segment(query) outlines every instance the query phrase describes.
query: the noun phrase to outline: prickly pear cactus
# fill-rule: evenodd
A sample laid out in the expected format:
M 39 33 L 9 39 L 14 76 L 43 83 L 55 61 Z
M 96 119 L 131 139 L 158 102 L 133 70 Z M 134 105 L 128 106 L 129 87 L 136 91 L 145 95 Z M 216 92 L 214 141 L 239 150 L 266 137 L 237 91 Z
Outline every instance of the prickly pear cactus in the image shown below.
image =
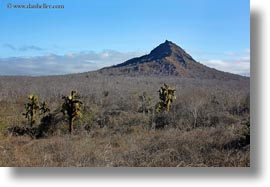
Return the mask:
M 79 96 L 76 91 L 72 91 L 70 95 L 68 96 L 63 96 L 62 99 L 64 99 L 64 103 L 62 104 L 62 108 L 61 112 L 65 115 L 67 114 L 69 121 L 69 131 L 72 135 L 73 131 L 73 123 L 76 117 L 81 117 L 82 113 L 81 112 L 81 108 L 83 103 L 81 101 Z
M 35 123 L 36 118 L 36 114 L 40 107 L 39 104 L 38 100 L 38 96 L 32 94 L 28 96 L 28 98 L 29 102 L 25 104 L 25 108 L 26 112 L 22 114 L 26 117 L 24 118 L 27 118 L 28 119 L 30 127 L 32 127 Z
M 159 98 L 160 100 L 156 107 L 156 111 L 158 112 L 169 111 L 172 105 L 173 99 L 176 99 L 175 93 L 176 89 L 171 87 L 168 85 L 164 83 L 164 87 L 161 87 L 158 92 L 159 92 Z

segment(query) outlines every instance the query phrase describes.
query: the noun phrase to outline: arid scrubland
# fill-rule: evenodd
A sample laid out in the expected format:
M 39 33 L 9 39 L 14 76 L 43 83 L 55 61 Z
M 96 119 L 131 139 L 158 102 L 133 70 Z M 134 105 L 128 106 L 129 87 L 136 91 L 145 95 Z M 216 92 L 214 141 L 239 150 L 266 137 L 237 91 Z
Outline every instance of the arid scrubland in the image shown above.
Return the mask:
M 111 166 L 176 167 L 222 167 L 250 167 L 250 150 L 249 133 L 250 129 L 249 79 L 233 80 L 229 81 L 172 77 L 144 76 L 135 77 L 102 75 L 94 72 L 73 75 L 42 77 L 0 77 L 0 166 L 99 166 L 104 167 Z M 16 134 L 14 127 L 27 127 L 27 120 L 22 114 L 29 94 L 36 94 L 41 101 L 45 101 L 50 109 L 51 117 L 49 122 L 44 123 L 38 118 L 35 125 L 38 135 L 34 137 L 27 134 L 22 135 Z M 68 94 L 74 89 L 80 94 L 80 98 L 83 103 L 82 116 L 74 121 L 74 135 L 69 134 L 68 120 L 61 113 L 62 96 Z M 155 113 L 155 106 L 159 101 L 158 91 L 164 82 L 176 88 L 176 97 L 169 112 L 161 113 Z

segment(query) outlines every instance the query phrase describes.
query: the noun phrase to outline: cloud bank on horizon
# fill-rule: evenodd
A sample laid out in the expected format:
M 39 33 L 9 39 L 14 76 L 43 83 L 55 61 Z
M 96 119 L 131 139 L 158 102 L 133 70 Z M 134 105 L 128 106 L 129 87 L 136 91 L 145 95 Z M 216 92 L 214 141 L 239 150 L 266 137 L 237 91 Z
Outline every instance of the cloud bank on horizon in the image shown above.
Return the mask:
M 61 75 L 66 74 L 79 73 L 96 70 L 100 68 L 117 64 L 125 61 L 131 58 L 142 55 L 144 54 L 141 52 L 127 52 L 123 53 L 112 50 L 104 50 L 103 52 L 97 53 L 93 51 L 84 52 L 76 53 L 69 53 L 64 55 L 50 54 L 40 56 L 18 57 L 0 58 L 0 75 L 26 75 L 33 76 L 56 75 Z
M 75 73 L 80 73 L 84 72 L 97 70 L 101 68 L 118 64 L 135 57 L 138 57 L 148 53 L 146 52 L 120 52 L 113 50 L 105 50 L 98 53 L 93 51 L 74 53 L 69 53 L 64 55 L 50 54 L 39 56 L 18 57 L 0 58 L 0 75 L 25 75 L 34 76 L 55 75 L 59 75 Z M 195 59 L 199 62 L 210 67 L 223 71 L 246 76 L 250 76 L 250 59 L 249 50 L 244 50 L 241 52 L 220 52 L 219 55 L 223 55 L 225 58 L 221 59 L 213 58 L 204 58 L 204 56 L 213 56 L 217 55 L 216 53 L 206 52 L 198 52 Z M 35 50 L 43 49 L 42 48 L 30 45 L 29 45 L 22 49 Z M 22 50 L 21 47 L 17 48 L 12 45 L 12 50 Z M 10 47 L 9 45 L 4 47 Z

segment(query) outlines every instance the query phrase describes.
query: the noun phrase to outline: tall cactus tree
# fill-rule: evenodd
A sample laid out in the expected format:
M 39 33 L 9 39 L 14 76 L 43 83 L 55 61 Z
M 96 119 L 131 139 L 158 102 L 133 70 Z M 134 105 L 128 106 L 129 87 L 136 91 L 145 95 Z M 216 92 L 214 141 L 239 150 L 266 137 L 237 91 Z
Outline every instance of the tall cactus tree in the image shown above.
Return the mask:
M 40 108 L 38 100 L 38 96 L 34 95 L 30 95 L 28 96 L 29 102 L 25 104 L 25 108 L 26 112 L 22 114 L 26 117 L 24 118 L 27 118 L 28 119 L 30 127 L 33 127 L 34 123 L 35 125 L 36 118 L 36 114 L 37 112 Z
M 64 103 L 62 104 L 62 108 L 61 113 L 62 111 L 64 115 L 66 114 L 68 115 L 69 123 L 69 131 L 71 135 L 73 132 L 73 124 L 76 117 L 80 117 L 81 115 L 81 108 L 83 103 L 80 100 L 80 98 L 76 91 L 71 91 L 71 94 L 68 96 L 63 96 L 62 99 L 64 99 Z
M 159 91 L 158 90 L 159 94 L 159 99 L 160 99 L 159 103 L 158 103 L 156 108 L 157 112 L 161 112 L 166 111 L 168 112 L 170 109 L 174 98 L 175 100 L 176 98 L 175 93 L 176 89 L 171 87 L 168 85 L 164 83 L 164 87 L 161 87 Z

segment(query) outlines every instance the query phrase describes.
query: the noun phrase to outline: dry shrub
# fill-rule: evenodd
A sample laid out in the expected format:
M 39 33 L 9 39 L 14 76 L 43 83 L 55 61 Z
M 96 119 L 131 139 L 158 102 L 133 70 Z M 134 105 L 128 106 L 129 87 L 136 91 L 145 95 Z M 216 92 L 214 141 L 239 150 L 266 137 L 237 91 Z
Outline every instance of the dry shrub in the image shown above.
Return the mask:
M 1 101 L 0 114 L 0 166 L 73 166 L 77 167 L 84 166 L 131 166 L 200 167 L 204 166 L 215 167 L 223 166 L 228 167 L 248 167 L 250 163 L 250 150 L 248 142 L 242 143 L 246 138 L 249 114 L 247 109 L 249 104 L 246 95 L 249 91 L 249 82 L 205 80 L 164 77 L 131 77 L 115 76 L 105 77 L 97 75 L 93 76 L 78 75 L 74 76 L 59 77 L 27 78 L 23 77 L 19 80 L 9 77 L 0 79 L 0 84 L 4 86 L 0 93 L 6 101 Z M 41 130 L 43 139 L 32 139 L 28 136 L 10 137 L 8 133 L 2 133 L 7 128 L 13 126 L 23 126 L 23 98 L 30 92 L 34 92 L 48 102 L 54 112 L 61 104 L 61 95 L 69 92 L 70 87 L 77 90 L 81 95 L 85 105 L 82 118 L 76 121 L 74 136 L 67 135 L 68 130 L 67 122 L 59 115 L 54 122 L 45 120 Z M 165 82 L 176 87 L 176 99 L 169 113 L 163 116 L 149 114 L 138 113 L 138 109 L 141 104 L 137 96 L 146 91 L 154 104 L 158 102 L 157 88 Z M 150 128 L 154 121 L 162 128 L 158 130 Z
M 198 129 L 187 132 L 183 132 L 174 130 L 167 130 L 162 134 L 155 135 L 140 149 L 130 152 L 124 155 L 123 158 L 128 166 L 147 167 L 171 167 L 200 166 L 227 167 L 242 166 L 249 167 L 249 148 L 244 148 L 239 150 L 233 149 L 223 149 L 224 143 L 230 141 L 235 135 L 225 129 L 220 129 L 208 128 L 206 129 Z

